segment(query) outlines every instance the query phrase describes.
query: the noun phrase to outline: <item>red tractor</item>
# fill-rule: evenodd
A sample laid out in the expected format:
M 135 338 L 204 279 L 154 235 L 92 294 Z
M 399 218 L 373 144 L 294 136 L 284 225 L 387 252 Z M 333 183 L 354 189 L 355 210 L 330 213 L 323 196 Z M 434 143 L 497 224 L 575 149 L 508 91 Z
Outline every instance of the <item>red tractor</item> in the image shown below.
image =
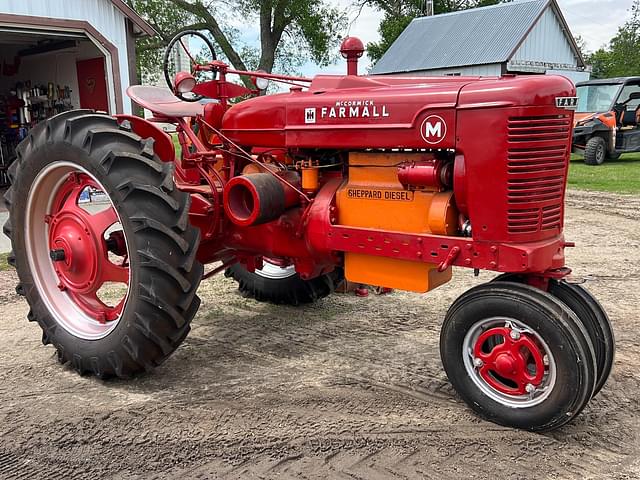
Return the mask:
M 443 321 L 440 343 L 443 366 L 458 394 L 481 416 L 504 425 L 538 431 L 554 430 L 572 420 L 604 385 L 612 367 L 614 348 L 611 324 L 599 303 L 582 287 L 564 280 L 571 271 L 565 266 L 564 199 L 571 142 L 575 89 L 568 79 L 553 76 L 453 77 L 357 76 L 357 62 L 363 51 L 361 41 L 348 37 L 341 49 L 349 64 L 347 76 L 319 75 L 312 79 L 233 70 L 221 61 L 191 62 L 191 72 L 179 72 L 172 78 L 174 93 L 156 87 L 132 86 L 128 93 L 137 104 L 153 112 L 153 119 L 80 111 L 66 112 L 39 124 L 23 142 L 10 172 L 12 185 L 5 198 L 11 214 L 4 231 L 12 239 L 14 263 L 20 280 L 17 290 L 31 306 L 28 318 L 42 327 L 44 343 L 54 345 L 61 363 L 69 363 L 82 375 L 129 377 L 162 364 L 184 340 L 201 301 L 196 294 L 200 281 L 222 271 L 237 280 L 242 291 L 260 301 L 294 304 L 312 302 L 331 293 L 342 280 L 425 293 L 451 280 L 453 266 L 504 273 L 493 281 L 471 289 L 454 302 Z M 265 96 L 262 91 L 270 80 L 287 84 L 291 91 Z M 175 124 L 181 148 L 178 157 L 172 139 L 156 122 Z M 230 74 L 252 77 L 255 90 L 226 80 Z M 83 203 L 87 195 L 103 201 Z M 233 97 L 256 97 L 235 103 Z

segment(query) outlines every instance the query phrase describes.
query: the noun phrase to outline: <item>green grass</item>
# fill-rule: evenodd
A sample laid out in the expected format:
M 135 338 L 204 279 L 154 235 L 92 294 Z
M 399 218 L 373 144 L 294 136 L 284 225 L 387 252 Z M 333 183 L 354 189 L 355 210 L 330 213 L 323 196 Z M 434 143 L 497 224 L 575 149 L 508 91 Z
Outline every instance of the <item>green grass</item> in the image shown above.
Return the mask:
M 171 134 L 176 153 L 176 158 L 179 159 L 181 158 L 181 146 L 179 141 L 178 136 L 175 132 L 174 134 Z
M 0 271 L 4 271 L 8 270 L 12 268 L 8 263 L 7 261 L 9 253 L 0 253 Z
M 604 164 L 597 166 L 591 166 L 584 164 L 582 156 L 573 155 L 569 171 L 568 186 L 575 189 L 610 192 L 617 193 L 640 194 L 640 153 L 624 154 L 617 160 L 605 160 Z

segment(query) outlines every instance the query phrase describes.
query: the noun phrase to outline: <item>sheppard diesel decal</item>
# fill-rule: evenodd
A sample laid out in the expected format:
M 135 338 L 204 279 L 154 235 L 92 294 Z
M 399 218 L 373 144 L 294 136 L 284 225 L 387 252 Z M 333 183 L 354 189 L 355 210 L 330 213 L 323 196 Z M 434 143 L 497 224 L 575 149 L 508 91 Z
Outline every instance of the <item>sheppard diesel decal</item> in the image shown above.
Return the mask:
M 409 191 L 369 189 L 361 188 L 347 188 L 347 194 L 349 198 L 372 200 L 404 201 L 413 201 L 413 192 Z
M 318 116 L 322 119 L 329 118 L 359 119 L 370 118 L 385 118 L 390 116 L 386 105 L 377 105 L 371 100 L 349 100 L 347 101 L 336 101 L 335 106 L 327 107 L 314 107 L 305 109 L 305 124 L 312 124 L 316 123 Z

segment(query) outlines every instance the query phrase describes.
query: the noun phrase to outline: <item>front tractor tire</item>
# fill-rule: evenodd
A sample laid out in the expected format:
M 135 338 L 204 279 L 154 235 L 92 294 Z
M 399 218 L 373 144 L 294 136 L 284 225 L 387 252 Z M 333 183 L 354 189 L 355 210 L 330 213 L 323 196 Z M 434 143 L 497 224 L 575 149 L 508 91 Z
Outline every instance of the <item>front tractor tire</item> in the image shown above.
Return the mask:
M 584 164 L 595 166 L 603 164 L 607 156 L 607 148 L 606 141 L 602 137 L 596 136 L 588 139 L 584 152 Z
M 607 382 L 612 370 L 615 358 L 615 339 L 612 325 L 604 309 L 589 291 L 581 286 L 564 281 L 550 280 L 549 293 L 566 305 L 570 310 L 574 312 L 585 328 L 593 345 L 596 360 L 597 372 L 596 384 L 592 398 L 598 394 Z
M 236 264 L 226 269 L 225 276 L 230 277 L 237 281 L 240 293 L 247 298 L 252 298 L 258 301 L 295 306 L 312 303 L 331 294 L 344 278 L 341 270 L 337 269 L 330 273 L 308 280 L 304 280 L 296 272 L 293 265 L 281 267 L 265 259 L 263 268 L 250 272 L 240 264 Z
M 172 163 L 162 163 L 153 150 L 153 142 L 143 140 L 111 117 L 87 111 L 62 113 L 36 126 L 18 148 L 18 157 L 11 169 L 12 186 L 5 198 L 10 215 L 4 229 L 12 241 L 13 259 L 20 281 L 17 291 L 25 296 L 31 308 L 27 319 L 37 322 L 43 331 L 43 343 L 54 345 L 61 363 L 70 363 L 79 374 L 93 374 L 101 378 L 132 376 L 161 364 L 184 341 L 200 302 L 196 292 L 203 273 L 202 265 L 195 260 L 200 234 L 188 221 L 190 196 L 174 187 Z M 102 201 L 88 206 L 81 199 L 97 192 Z
M 615 339 L 612 325 L 604 309 L 593 295 L 585 288 L 580 285 L 561 280 L 550 279 L 548 293 L 566 305 L 578 318 L 586 330 L 593 346 L 597 365 L 597 377 L 593 397 L 597 395 L 606 383 L 611 373 L 615 357 Z M 527 281 L 521 274 L 504 273 L 495 278 L 492 282 L 513 282 L 523 284 Z
M 442 329 L 440 344 L 442 362 L 447 375 L 458 394 L 477 414 L 490 421 L 506 426 L 535 431 L 548 431 L 556 429 L 570 421 L 583 409 L 593 395 L 597 379 L 597 368 L 594 350 L 589 334 L 573 311 L 550 294 L 526 285 L 497 281 L 475 287 L 456 300 L 447 313 Z

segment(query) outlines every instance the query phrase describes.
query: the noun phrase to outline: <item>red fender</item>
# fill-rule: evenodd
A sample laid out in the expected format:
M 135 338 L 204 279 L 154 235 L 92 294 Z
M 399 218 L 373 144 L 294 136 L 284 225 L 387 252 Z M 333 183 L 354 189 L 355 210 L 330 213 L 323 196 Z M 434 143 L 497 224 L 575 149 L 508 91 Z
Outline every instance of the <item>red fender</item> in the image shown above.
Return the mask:
M 176 162 L 176 156 L 175 148 L 171 136 L 156 125 L 142 118 L 124 114 L 114 115 L 120 125 L 124 120 L 129 122 L 134 133 L 135 133 L 144 139 L 149 138 L 153 138 L 155 142 L 154 145 L 154 150 L 161 160 L 165 162 Z

